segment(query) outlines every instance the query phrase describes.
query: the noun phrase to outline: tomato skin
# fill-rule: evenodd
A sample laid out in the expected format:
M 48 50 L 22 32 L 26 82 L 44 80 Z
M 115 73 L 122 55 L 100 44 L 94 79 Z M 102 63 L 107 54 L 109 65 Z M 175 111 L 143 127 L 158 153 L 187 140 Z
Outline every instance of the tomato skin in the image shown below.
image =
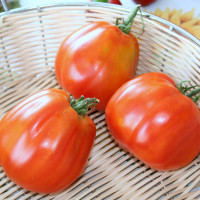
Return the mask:
M 89 1 L 95 2 L 99 2 L 110 3 L 115 4 L 122 5 L 120 1 L 118 0 L 91 0 Z
M 93 22 L 83 27 L 69 35 L 63 42 L 60 47 L 57 54 L 55 64 L 55 70 L 57 79 L 62 88 L 72 94 L 75 98 L 79 98 L 82 93 L 85 97 L 98 98 L 101 102 L 95 107 L 99 110 L 104 110 L 108 101 L 114 92 L 124 83 L 129 80 L 134 76 L 139 56 L 139 48 L 137 40 L 132 34 L 125 34 L 117 27 L 105 22 Z
M 107 105 L 105 113 L 106 115 L 106 119 L 110 132 L 120 145 L 152 168 L 159 170 L 174 170 L 182 167 L 190 163 L 200 151 L 200 113 L 198 108 L 192 100 L 181 93 L 177 88 L 173 80 L 166 75 L 159 73 L 146 73 L 129 81 L 119 88 L 111 98 Z
M 120 1 L 118 0 L 109 0 L 109 3 L 115 4 L 122 5 Z
M 85 167 L 92 147 L 96 132 L 95 123 L 87 116 L 79 116 L 76 111 L 72 109 L 68 101 L 70 97 L 64 91 L 57 89 L 48 89 L 37 93 L 27 98 L 16 106 L 6 114 L 0 123 L 0 163 L 8 177 L 14 182 L 22 187 L 35 192 L 46 193 L 53 193 L 61 190 L 68 186 L 78 178 L 82 173 Z
M 151 4 L 157 0 L 133 0 L 135 3 L 140 4 L 143 6 L 147 6 Z

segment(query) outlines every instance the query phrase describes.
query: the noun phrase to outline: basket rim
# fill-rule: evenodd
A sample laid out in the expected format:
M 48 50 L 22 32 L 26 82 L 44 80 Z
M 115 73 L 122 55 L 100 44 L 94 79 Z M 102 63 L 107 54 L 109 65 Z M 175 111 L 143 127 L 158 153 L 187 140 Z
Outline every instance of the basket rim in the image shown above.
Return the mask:
M 117 9 L 131 12 L 132 8 L 126 6 L 108 3 L 98 2 L 67 2 L 65 3 L 60 3 L 44 4 L 40 5 L 23 7 L 17 8 L 0 13 L 0 21 L 3 16 L 6 16 L 10 14 L 14 14 L 23 12 L 27 12 L 31 10 L 39 10 L 39 11 L 44 8 L 56 7 L 69 6 L 92 6 L 108 8 L 117 8 Z M 181 34 L 191 41 L 198 45 L 200 48 L 200 40 L 192 34 L 187 31 L 181 27 L 169 21 L 150 13 L 146 12 L 147 11 L 142 11 L 142 16 L 146 17 L 152 20 L 163 24 L 167 26 L 171 32 L 173 30 L 176 32 Z

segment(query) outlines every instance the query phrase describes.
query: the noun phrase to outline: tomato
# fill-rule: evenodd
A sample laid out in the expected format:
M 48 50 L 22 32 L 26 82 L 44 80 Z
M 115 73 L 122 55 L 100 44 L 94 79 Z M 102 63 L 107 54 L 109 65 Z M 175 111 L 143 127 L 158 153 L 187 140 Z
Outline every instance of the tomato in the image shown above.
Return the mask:
M 122 5 L 120 1 L 118 0 L 91 0 L 89 1 L 98 2 L 110 3 L 115 4 Z
M 131 34 L 129 26 L 132 22 L 132 18 L 126 30 L 122 29 L 125 27 L 120 28 L 104 21 L 90 23 L 70 34 L 62 43 L 57 54 L 55 64 L 55 71 L 57 79 L 61 87 L 66 91 L 72 94 L 75 98 L 79 98 L 82 94 L 86 97 L 95 97 L 101 101 L 97 106 L 97 110 L 104 110 L 108 101 L 114 92 L 124 83 L 132 78 L 135 73 L 139 56 L 139 48 L 137 38 Z
M 119 144 L 142 161 L 151 167 L 158 170 L 174 170 L 182 167 L 190 163 L 198 154 L 200 150 L 200 113 L 197 105 L 188 97 L 194 95 L 193 91 L 187 96 L 182 94 L 177 87 L 174 81 L 168 76 L 162 73 L 154 73 L 147 73 L 137 77 L 129 81 L 119 88 L 109 101 L 105 111 L 106 119 L 110 132 Z M 181 85 L 181 88 L 188 90 Z
M 118 0 L 109 0 L 109 3 L 115 4 L 122 5 L 120 1 Z
M 140 4 L 143 6 L 147 6 L 151 4 L 157 0 L 133 0 L 135 3 Z
M 59 191 L 70 185 L 73 182 L 81 175 L 86 165 L 87 160 L 92 147 L 96 132 L 95 123 L 87 116 L 80 115 L 76 112 L 82 113 L 81 112 L 80 101 L 79 104 L 73 101 L 73 109 L 70 103 L 70 99 L 67 93 L 58 89 L 48 89 L 37 93 L 29 97 L 17 105 L 6 114 L 0 123 L 0 163 L 8 177 L 14 182 L 22 187 L 32 191 L 43 193 L 51 193 Z M 80 110 L 75 111 L 79 106 Z

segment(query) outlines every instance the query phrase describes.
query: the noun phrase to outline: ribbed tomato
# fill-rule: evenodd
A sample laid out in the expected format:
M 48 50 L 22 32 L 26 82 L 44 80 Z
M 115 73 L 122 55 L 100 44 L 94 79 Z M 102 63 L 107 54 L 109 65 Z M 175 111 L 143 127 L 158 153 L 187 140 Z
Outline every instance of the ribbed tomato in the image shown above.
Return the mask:
M 114 92 L 124 83 L 132 78 L 135 74 L 139 56 L 139 48 L 137 38 L 132 34 L 130 32 L 131 25 L 136 14 L 140 7 L 138 6 L 129 19 L 122 24 L 116 26 L 104 21 L 90 23 L 70 34 L 62 43 L 58 51 L 55 63 L 55 70 L 57 79 L 62 88 L 72 94 L 75 98 L 79 98 L 82 94 L 86 97 L 95 97 L 101 101 L 97 106 L 97 110 L 104 110 L 108 101 Z
M 160 73 L 147 73 L 133 79 L 121 86 L 111 98 L 106 108 L 106 120 L 111 133 L 121 146 L 136 156 L 142 161 L 151 167 L 160 170 L 174 170 L 182 167 L 191 162 L 200 151 L 200 113 L 198 107 L 193 101 L 197 101 L 199 97 L 194 97 L 200 89 L 196 89 L 190 92 L 191 87 L 183 87 L 182 83 L 178 89 L 174 81 L 167 75 Z
M 96 100 L 85 100 L 81 99 L 78 103 L 74 100 L 71 101 L 69 96 L 64 91 L 57 89 L 48 89 L 37 93 L 29 97 L 17 105 L 6 114 L 0 123 L 0 163 L 8 177 L 14 182 L 22 187 L 32 191 L 44 193 L 52 193 L 63 189 L 68 186 L 80 176 L 85 168 L 88 157 L 94 141 L 96 130 L 94 122 L 85 114 L 88 106 L 85 104 L 89 104 L 97 102 Z

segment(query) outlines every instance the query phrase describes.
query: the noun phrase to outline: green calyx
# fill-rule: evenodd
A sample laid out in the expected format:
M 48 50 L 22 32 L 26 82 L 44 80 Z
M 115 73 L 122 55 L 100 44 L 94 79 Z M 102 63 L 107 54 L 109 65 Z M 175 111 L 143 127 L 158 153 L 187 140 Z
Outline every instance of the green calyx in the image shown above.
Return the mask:
M 71 106 L 79 115 L 86 116 L 87 112 L 88 112 L 89 108 L 93 109 L 95 108 L 97 103 L 99 103 L 99 100 L 95 98 L 84 98 L 83 94 L 78 100 L 71 96 L 70 97 L 71 100 L 70 103 Z
M 142 22 L 142 27 L 138 33 L 134 35 L 137 37 L 144 29 L 144 23 L 141 10 L 141 5 L 137 5 L 135 9 L 132 12 L 127 20 L 124 20 L 123 18 L 123 23 L 121 24 L 119 24 L 119 20 L 122 20 L 119 18 L 117 18 L 116 22 L 116 26 L 119 27 L 122 32 L 126 34 L 129 34 L 131 30 L 132 25 L 134 21 L 135 16 L 136 16 L 138 11 L 140 11 L 140 14 Z
M 176 84 L 177 87 L 182 94 L 192 99 L 195 103 L 200 99 L 200 95 L 197 95 L 200 93 L 200 89 L 199 85 L 191 86 L 190 87 L 187 85 L 184 86 L 183 84 L 187 82 L 190 82 L 188 81 L 183 81 L 178 84 Z

